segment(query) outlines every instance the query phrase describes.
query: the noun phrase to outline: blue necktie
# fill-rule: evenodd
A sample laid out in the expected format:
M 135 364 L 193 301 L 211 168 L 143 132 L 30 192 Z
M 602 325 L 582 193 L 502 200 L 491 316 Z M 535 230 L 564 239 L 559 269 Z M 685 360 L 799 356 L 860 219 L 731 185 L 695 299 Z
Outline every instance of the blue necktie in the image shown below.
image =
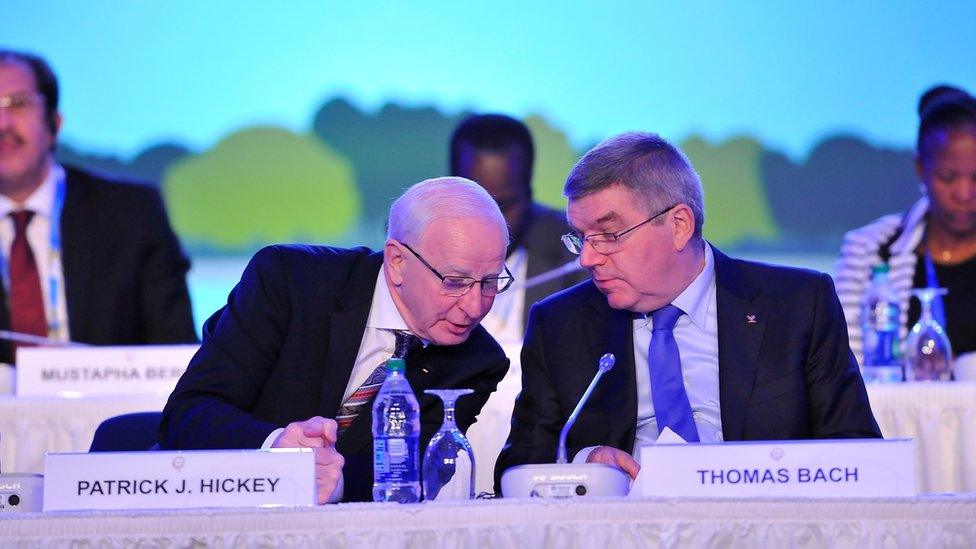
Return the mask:
M 699 442 L 699 437 L 686 390 L 683 382 L 679 349 L 673 334 L 673 328 L 678 318 L 684 313 L 678 308 L 670 304 L 652 313 L 653 325 L 648 355 L 651 383 L 651 390 L 657 426 L 660 433 L 666 426 L 688 442 Z

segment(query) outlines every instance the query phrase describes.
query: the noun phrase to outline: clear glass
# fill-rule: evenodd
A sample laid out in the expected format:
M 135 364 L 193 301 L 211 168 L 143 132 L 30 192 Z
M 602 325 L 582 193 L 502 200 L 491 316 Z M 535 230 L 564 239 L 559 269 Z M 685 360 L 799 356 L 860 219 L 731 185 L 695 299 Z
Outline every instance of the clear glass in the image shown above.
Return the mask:
M 920 300 L 921 306 L 921 314 L 919 320 L 912 328 L 906 343 L 905 362 L 906 379 L 910 381 L 947 381 L 951 379 L 953 364 L 951 345 L 943 327 L 932 317 L 931 302 L 936 296 L 945 295 L 949 292 L 944 288 L 917 288 L 911 290 L 911 294 Z
M 424 392 L 436 395 L 444 402 L 444 421 L 438 432 L 432 437 L 424 455 L 422 481 L 425 501 L 465 500 L 474 498 L 475 474 L 475 461 L 474 454 L 469 442 L 457 426 L 455 420 L 455 401 L 462 396 L 473 393 L 471 389 L 431 389 Z

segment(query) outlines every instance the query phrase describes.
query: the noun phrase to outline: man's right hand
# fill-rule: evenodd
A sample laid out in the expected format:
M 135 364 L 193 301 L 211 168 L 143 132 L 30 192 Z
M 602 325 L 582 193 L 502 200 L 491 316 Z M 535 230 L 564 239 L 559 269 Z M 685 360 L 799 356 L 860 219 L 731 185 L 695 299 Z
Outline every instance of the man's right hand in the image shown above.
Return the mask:
M 604 446 L 600 446 L 591 451 L 586 460 L 587 463 L 601 463 L 611 465 L 620 468 L 629 475 L 632 480 L 635 479 L 640 469 L 640 465 L 636 462 L 630 454 L 616 448 Z
M 273 448 L 313 448 L 315 455 L 315 473 L 318 503 L 323 504 L 328 502 L 342 479 L 342 468 L 344 464 L 344 458 L 335 448 L 337 437 L 337 423 L 331 419 L 316 416 L 307 420 L 288 424 L 272 445 Z

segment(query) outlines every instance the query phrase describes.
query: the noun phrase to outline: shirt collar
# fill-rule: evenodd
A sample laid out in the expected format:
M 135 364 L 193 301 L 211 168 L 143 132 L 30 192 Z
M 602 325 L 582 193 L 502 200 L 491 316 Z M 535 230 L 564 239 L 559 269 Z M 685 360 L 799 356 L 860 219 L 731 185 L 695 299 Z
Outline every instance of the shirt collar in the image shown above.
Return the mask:
M 385 266 L 379 270 L 374 291 L 369 315 L 366 326 L 374 329 L 410 331 L 398 310 L 392 298 L 390 289 L 386 281 Z
M 41 216 L 51 219 L 56 188 L 65 179 L 65 173 L 62 167 L 56 162 L 52 162 L 45 178 L 37 189 L 21 204 L 14 201 L 4 195 L 0 194 L 0 218 L 4 218 L 11 213 L 20 210 L 30 210 Z
M 672 304 L 687 314 L 692 323 L 699 329 L 704 330 L 708 309 L 712 301 L 711 297 L 715 290 L 714 256 L 709 243 L 703 241 L 704 249 L 704 266 L 702 270 L 689 286 L 673 300 Z
M 372 299 L 370 311 L 366 325 L 367 329 L 378 329 L 392 332 L 397 331 L 412 333 L 393 301 L 391 290 L 386 281 L 384 264 L 379 271 Z M 420 338 L 424 348 L 428 345 L 430 341 Z

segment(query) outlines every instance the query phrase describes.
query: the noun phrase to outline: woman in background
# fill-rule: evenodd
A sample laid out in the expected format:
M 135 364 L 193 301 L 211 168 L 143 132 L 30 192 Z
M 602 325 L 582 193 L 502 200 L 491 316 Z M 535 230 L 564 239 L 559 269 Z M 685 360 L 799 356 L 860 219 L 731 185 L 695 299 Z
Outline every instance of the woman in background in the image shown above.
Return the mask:
M 890 265 L 889 278 L 900 299 L 900 334 L 903 342 L 910 328 L 920 316 L 918 300 L 910 299 L 910 289 L 929 286 L 930 272 L 934 272 L 935 285 L 950 290 L 944 298 L 945 328 L 955 355 L 976 351 L 976 100 L 965 92 L 956 88 L 941 85 L 922 96 L 919 106 L 921 120 L 917 140 L 916 172 L 922 183 L 923 196 L 905 213 L 888 215 L 845 235 L 835 277 L 836 287 L 846 315 L 851 346 L 860 364 L 863 360 L 861 331 L 861 309 L 865 293 L 871 281 L 872 267 L 885 261 Z

